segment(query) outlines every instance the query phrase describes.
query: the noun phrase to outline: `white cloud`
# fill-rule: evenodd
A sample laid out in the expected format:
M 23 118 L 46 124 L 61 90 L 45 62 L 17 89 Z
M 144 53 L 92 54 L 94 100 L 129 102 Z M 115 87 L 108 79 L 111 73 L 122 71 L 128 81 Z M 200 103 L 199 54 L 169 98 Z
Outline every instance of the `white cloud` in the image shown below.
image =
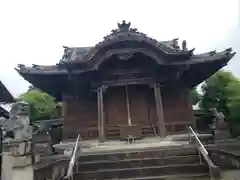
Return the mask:
M 229 1 L 225 0 L 167 0 L 169 1 L 158 0 L 144 1 L 146 0 L 137 1 L 121 0 L 123 1 L 107 0 L 99 1 L 97 0 L 77 1 L 69 0 L 43 0 L 39 1 L 27 0 L 13 0 L 4 1 L 0 1 L 0 40 L 1 58 L 2 66 L 0 74 L 0 78 L 15 96 L 26 90 L 28 84 L 12 69 L 19 63 L 26 64 L 43 64 L 48 65 L 57 63 L 62 55 L 62 45 L 75 46 L 90 46 L 95 44 L 116 27 L 116 23 L 124 19 L 132 22 L 132 26 L 137 28 L 141 31 L 159 40 L 168 40 L 177 37 L 181 39 L 186 39 L 190 47 L 196 47 L 197 53 L 214 49 L 223 49 L 233 46 L 240 49 L 239 42 L 236 38 L 239 33 L 239 25 L 238 0 L 233 0 Z M 236 65 L 240 63 L 232 63 Z

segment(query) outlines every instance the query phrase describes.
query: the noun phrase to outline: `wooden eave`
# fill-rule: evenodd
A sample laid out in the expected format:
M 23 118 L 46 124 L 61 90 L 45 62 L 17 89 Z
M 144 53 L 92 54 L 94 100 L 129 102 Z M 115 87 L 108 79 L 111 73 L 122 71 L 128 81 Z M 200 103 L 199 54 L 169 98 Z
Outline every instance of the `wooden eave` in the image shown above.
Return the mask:
M 176 60 L 168 63 L 162 64 L 163 65 L 175 66 L 178 65 L 182 66 L 183 65 L 190 65 L 197 64 L 195 65 L 201 64 L 216 63 L 216 64 L 224 62 L 228 63 L 227 62 L 235 55 L 235 51 L 233 53 L 231 48 L 230 48 L 218 53 L 213 53 L 211 52 L 197 55 L 193 55 L 189 60 L 181 61 Z M 28 67 L 24 65 L 18 65 L 18 67 L 14 69 L 20 74 L 23 76 L 28 75 L 56 75 L 54 76 L 61 75 L 68 75 L 69 72 L 66 69 L 60 68 L 57 65 L 49 66 L 34 65 L 30 67 Z M 79 68 L 75 68 L 77 69 L 73 71 L 70 73 L 75 73 L 80 74 L 86 72 L 95 70 L 93 66 L 88 66 L 88 69 L 82 68 L 82 70 L 80 65 Z
M 12 95 L 1 81 L 0 82 L 0 102 L 15 102 L 15 100 L 13 96 Z
M 9 112 L 2 107 L 0 105 L 0 117 L 3 117 L 7 119 L 9 118 Z
M 56 98 L 57 101 L 61 101 L 62 97 L 62 93 L 67 86 L 68 79 L 69 77 L 67 73 L 63 74 L 59 73 L 48 73 L 42 72 L 44 73 L 38 73 L 40 72 L 35 73 L 31 71 L 21 71 L 17 70 L 18 73 L 27 81 L 31 84 L 45 92 L 52 96 Z
M 184 84 L 187 86 L 193 87 L 197 85 L 226 65 L 230 59 L 234 56 L 235 53 L 232 53 L 230 49 L 229 49 L 222 52 L 213 54 L 211 56 L 207 53 L 193 56 L 192 59 L 186 62 L 179 63 L 169 64 L 170 65 L 185 67 L 182 72 L 179 76 L 179 82 Z M 60 69 L 56 66 L 51 66 L 51 68 L 47 68 L 46 66 L 42 67 L 34 65 L 34 67 L 29 67 L 21 66 L 18 68 L 16 68 L 17 72 L 26 80 L 38 88 L 48 93 L 54 97 L 59 101 L 61 101 L 62 95 L 65 89 L 69 82 L 69 74 L 66 70 Z M 79 70 L 71 72 L 71 73 L 80 77 L 84 71 Z M 91 72 L 93 71 L 88 71 Z
M 190 87 L 194 87 L 201 83 L 222 68 L 227 65 L 227 64 L 234 55 L 236 53 L 228 53 L 230 54 L 225 54 L 222 56 L 218 56 L 218 59 L 212 60 L 214 59 L 210 59 L 207 61 L 202 61 L 198 63 L 195 63 L 189 64 L 189 68 L 187 68 L 185 72 L 182 75 L 181 81 L 184 85 L 185 84 Z

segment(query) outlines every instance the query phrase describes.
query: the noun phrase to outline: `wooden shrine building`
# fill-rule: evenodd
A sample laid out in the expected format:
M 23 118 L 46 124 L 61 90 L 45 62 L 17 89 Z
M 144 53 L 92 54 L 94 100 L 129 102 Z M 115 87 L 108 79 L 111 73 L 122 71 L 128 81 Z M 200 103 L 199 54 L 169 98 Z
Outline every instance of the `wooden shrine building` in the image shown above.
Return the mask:
M 140 137 L 159 135 L 163 137 L 168 134 L 184 132 L 189 124 L 194 126 L 195 122 L 190 99 L 190 89 L 194 87 L 212 75 L 221 68 L 225 66 L 234 55 L 231 48 L 220 52 L 213 51 L 202 54 L 194 55 L 194 49 L 188 49 L 185 40 L 179 48 L 178 39 L 167 41 L 158 41 L 149 37 L 135 29 L 130 27 L 130 23 L 123 22 L 118 24 L 118 28 L 113 30 L 99 43 L 92 47 L 64 47 L 64 55 L 58 64 L 51 66 L 34 65 L 30 68 L 20 64 L 16 69 L 25 79 L 36 87 L 50 94 L 58 100 L 63 102 L 63 116 L 64 120 L 63 139 L 76 138 L 78 132 L 85 139 L 99 139 L 103 141 L 107 139 L 116 139 L 123 138 L 129 135 Z

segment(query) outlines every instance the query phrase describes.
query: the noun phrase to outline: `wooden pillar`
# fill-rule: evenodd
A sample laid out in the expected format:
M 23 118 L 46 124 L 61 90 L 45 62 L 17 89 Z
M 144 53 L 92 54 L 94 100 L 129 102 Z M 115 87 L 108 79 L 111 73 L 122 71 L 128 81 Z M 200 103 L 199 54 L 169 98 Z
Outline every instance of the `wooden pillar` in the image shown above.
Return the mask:
M 99 138 L 100 142 L 103 142 L 105 139 L 104 123 L 104 119 L 103 104 L 103 87 L 99 87 L 97 91 L 98 105 L 98 122 L 99 134 Z
M 165 127 L 164 118 L 163 114 L 163 110 L 162 101 L 160 87 L 158 83 L 154 84 L 154 91 L 156 104 L 156 108 L 158 120 L 158 126 L 159 124 L 158 128 L 160 137 L 165 137 L 165 132 L 166 134 Z

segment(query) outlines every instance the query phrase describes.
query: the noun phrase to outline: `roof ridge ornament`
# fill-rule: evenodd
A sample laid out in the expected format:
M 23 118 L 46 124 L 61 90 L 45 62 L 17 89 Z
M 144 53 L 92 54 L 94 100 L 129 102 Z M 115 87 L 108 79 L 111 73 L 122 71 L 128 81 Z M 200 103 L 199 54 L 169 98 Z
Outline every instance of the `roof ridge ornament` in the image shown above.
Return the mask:
M 63 46 L 64 50 L 64 53 L 61 60 L 60 59 L 60 63 L 62 61 L 69 61 L 70 59 L 69 58 L 71 54 L 70 49 L 68 46 Z
M 186 40 L 183 40 L 182 43 L 182 51 L 188 51 L 187 44 Z
M 130 31 L 131 22 L 126 23 L 126 20 L 123 20 L 122 23 L 117 23 L 118 27 L 118 30 L 121 32 L 125 32 Z
M 232 51 L 232 48 L 229 48 L 225 49 L 225 51 L 230 52 Z
M 126 23 L 126 20 L 123 20 L 122 23 L 117 23 L 118 28 L 116 29 L 111 30 L 111 34 L 108 35 L 103 38 L 106 39 L 110 38 L 115 35 L 119 33 L 128 33 L 126 32 L 138 33 L 138 32 L 137 28 L 130 28 L 131 24 L 131 22 Z
M 212 50 L 214 51 L 210 51 L 209 54 L 211 56 L 215 55 L 216 54 L 216 50 Z
M 176 38 L 172 40 L 172 47 L 175 49 L 180 49 L 179 44 L 178 46 L 178 42 L 179 38 Z

